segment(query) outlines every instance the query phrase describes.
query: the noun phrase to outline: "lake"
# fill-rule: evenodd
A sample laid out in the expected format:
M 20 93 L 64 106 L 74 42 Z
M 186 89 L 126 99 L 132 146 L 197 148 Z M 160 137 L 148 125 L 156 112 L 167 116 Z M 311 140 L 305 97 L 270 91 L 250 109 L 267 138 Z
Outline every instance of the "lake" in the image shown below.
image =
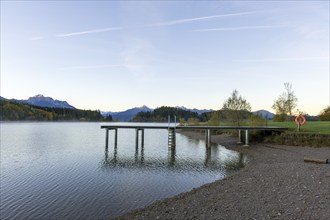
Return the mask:
M 118 145 L 114 146 L 114 134 L 110 131 L 108 148 L 105 147 L 105 130 L 99 127 L 110 123 L 54 122 L 1 122 L 1 180 L 0 184 L 1 212 L 1 219 L 97 219 L 112 218 L 164 198 L 170 197 L 222 178 L 244 166 L 246 159 L 243 155 L 225 148 L 219 145 L 213 145 L 207 150 L 204 141 L 192 139 L 178 133 L 175 150 L 167 147 L 167 130 L 145 130 L 144 146 L 135 147 L 135 129 L 118 129 Z

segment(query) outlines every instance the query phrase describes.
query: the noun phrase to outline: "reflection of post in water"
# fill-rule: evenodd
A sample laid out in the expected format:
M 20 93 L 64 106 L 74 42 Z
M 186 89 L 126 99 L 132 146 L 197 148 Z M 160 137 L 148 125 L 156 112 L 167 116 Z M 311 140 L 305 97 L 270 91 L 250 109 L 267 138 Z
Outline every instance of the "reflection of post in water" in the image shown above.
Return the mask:
M 105 155 L 104 162 L 107 163 L 111 163 L 116 164 L 117 162 L 117 156 L 118 152 L 117 148 L 117 144 L 115 144 L 113 152 L 113 158 L 109 158 L 109 153 L 108 146 L 105 147 Z
M 138 154 L 139 156 L 138 149 L 138 143 L 136 143 L 135 149 L 134 160 L 136 164 L 138 161 Z
M 141 131 L 141 155 L 140 162 L 143 163 L 144 163 L 144 129 L 137 128 L 136 130 L 136 134 L 135 149 L 135 162 L 136 164 L 139 160 L 139 131 Z
M 144 129 L 138 128 L 136 129 L 134 130 L 136 130 L 135 143 L 136 147 L 138 147 L 139 143 L 139 131 L 141 131 L 141 146 L 145 145 L 144 144 Z
M 139 155 L 139 146 L 137 145 L 135 146 L 135 150 L 134 159 L 135 163 L 141 162 L 139 163 L 143 164 L 144 162 L 144 146 L 143 143 L 141 147 L 140 158 Z
M 207 166 L 211 159 L 211 152 L 212 148 L 209 146 L 208 148 L 208 145 L 205 149 L 205 160 L 204 165 Z
M 243 158 L 244 160 L 243 153 L 239 153 L 239 160 L 238 165 L 239 167 L 243 167 L 244 165 Z
M 169 166 L 173 166 L 175 165 L 176 157 L 176 148 L 174 147 L 169 147 L 168 150 L 168 164 Z
M 140 159 L 142 165 L 144 162 L 144 143 L 142 143 L 141 150 L 141 158 Z
M 108 151 L 108 147 L 106 145 L 105 150 L 104 163 L 107 163 L 109 159 Z

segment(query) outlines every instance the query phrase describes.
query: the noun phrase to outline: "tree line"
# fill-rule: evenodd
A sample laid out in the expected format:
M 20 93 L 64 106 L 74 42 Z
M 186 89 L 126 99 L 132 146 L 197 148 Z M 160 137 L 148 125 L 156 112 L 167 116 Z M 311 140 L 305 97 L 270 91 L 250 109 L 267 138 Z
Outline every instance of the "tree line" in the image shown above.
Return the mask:
M 0 118 L 1 121 L 31 120 L 32 121 L 112 121 L 111 115 L 104 119 L 100 112 L 101 111 L 85 110 L 74 109 L 64 108 L 55 108 L 34 106 L 30 105 L 13 102 L 6 100 L 0 100 L 0 109 L 1 113 Z
M 202 120 L 202 118 L 195 112 L 178 108 L 165 106 L 164 106 L 154 109 L 154 111 L 144 112 L 139 112 L 133 119 L 134 122 L 166 122 L 168 121 L 168 117 L 170 117 L 172 122 L 174 121 L 174 117 L 177 117 L 177 121 L 182 120 L 194 119 L 198 120 Z
M 196 125 L 201 122 L 206 123 L 209 125 L 219 125 L 220 121 L 226 124 L 241 126 L 248 121 L 250 125 L 262 125 L 265 123 L 265 119 L 260 115 L 256 115 L 251 112 L 251 105 L 245 98 L 241 96 L 237 90 L 234 90 L 231 95 L 223 104 L 222 108 L 216 111 L 204 113 L 199 115 L 195 112 L 187 110 L 165 106 L 158 108 L 151 112 L 139 112 L 132 120 L 136 122 L 167 122 L 169 115 L 173 119 L 175 115 L 179 124 L 189 124 Z M 296 109 L 298 100 L 290 83 L 284 83 L 284 92 L 274 102 L 272 107 L 276 113 L 273 119 L 275 121 L 293 121 L 295 116 L 293 115 L 306 115 L 307 119 L 312 121 L 319 120 L 330 121 L 330 106 L 326 107 L 318 117 L 307 116 L 305 113 Z

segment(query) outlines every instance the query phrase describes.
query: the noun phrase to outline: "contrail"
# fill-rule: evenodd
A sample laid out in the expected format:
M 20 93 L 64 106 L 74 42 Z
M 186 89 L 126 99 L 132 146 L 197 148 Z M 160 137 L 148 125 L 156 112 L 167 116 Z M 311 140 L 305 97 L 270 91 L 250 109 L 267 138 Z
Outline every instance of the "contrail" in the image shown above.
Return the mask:
M 249 26 L 237 27 L 221 28 L 203 29 L 192 30 L 195 32 L 204 32 L 221 31 L 234 31 L 245 30 L 262 29 L 266 29 L 281 28 L 285 28 L 289 26 L 279 25 L 270 25 L 268 26 Z
M 320 60 L 324 60 L 329 61 L 329 57 L 289 57 L 285 58 L 274 58 L 256 59 L 242 59 L 232 60 L 235 62 L 252 62 L 250 63 L 257 62 L 279 62 L 296 61 L 303 61 Z
M 216 15 L 200 17 L 191 18 L 175 20 L 165 22 L 157 23 L 149 25 L 147 26 L 166 26 L 178 24 L 190 22 L 202 20 L 217 18 L 223 17 L 240 16 L 245 15 L 254 14 L 257 12 L 255 11 L 250 11 L 248 12 L 244 12 L 236 13 L 226 14 Z
M 111 27 L 111 28 L 95 29 L 85 31 L 77 32 L 68 33 L 64 34 L 59 34 L 55 36 L 57 37 L 69 37 L 71 36 L 82 35 L 96 33 L 107 32 L 112 31 L 121 30 L 124 28 L 120 27 Z

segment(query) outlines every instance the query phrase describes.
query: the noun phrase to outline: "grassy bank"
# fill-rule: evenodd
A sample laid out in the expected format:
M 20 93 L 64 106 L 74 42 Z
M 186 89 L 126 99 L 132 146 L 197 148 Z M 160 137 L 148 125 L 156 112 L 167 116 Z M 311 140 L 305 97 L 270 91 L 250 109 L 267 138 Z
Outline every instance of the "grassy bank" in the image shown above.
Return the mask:
M 310 121 L 300 128 L 300 132 L 297 131 L 297 125 L 293 122 L 278 122 L 268 121 L 267 124 L 269 126 L 273 126 L 284 127 L 288 128 L 288 131 L 276 135 L 266 136 L 262 137 L 262 141 L 268 143 L 274 143 L 283 145 L 302 146 L 308 146 L 319 147 L 330 146 L 330 121 Z
M 305 125 L 301 127 L 301 132 L 304 133 L 324 134 L 330 134 L 330 121 L 309 121 L 311 122 L 306 122 L 306 124 Z M 268 121 L 268 126 L 273 126 L 286 127 L 290 130 L 288 131 L 297 131 L 297 125 L 293 122 L 278 122 Z

